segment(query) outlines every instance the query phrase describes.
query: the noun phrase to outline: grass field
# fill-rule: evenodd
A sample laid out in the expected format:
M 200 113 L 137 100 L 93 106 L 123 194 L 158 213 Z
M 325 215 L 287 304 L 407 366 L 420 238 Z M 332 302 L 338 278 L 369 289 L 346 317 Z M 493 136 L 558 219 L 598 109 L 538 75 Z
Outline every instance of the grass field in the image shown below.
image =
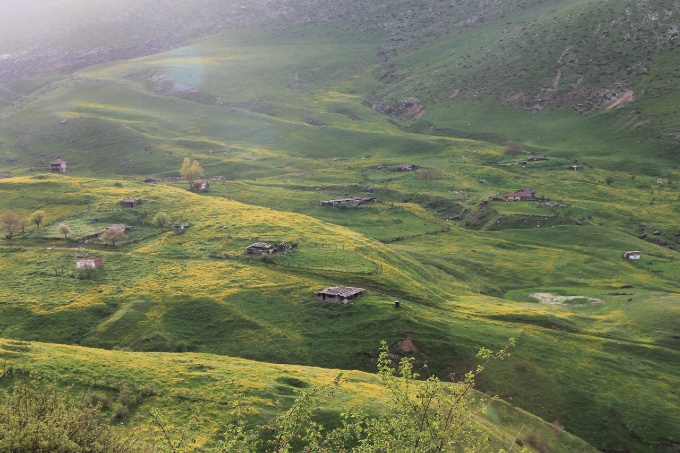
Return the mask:
M 259 1 L 248 5 L 246 22 L 272 24 L 181 38 L 183 46 L 106 59 L 78 71 L 21 78 L 0 86 L 0 173 L 16 176 L 0 180 L 0 213 L 10 209 L 26 220 L 37 209 L 47 213 L 40 229 L 29 222 L 21 234 L 0 241 L 0 331 L 2 356 L 49 375 L 75 375 L 79 387 L 87 375 L 99 380 L 138 376 L 137 386 L 153 380 L 164 396 L 148 399 L 125 423 L 142 423 L 142 407 L 162 407 L 177 424 L 195 401 L 212 435 L 220 431 L 221 401 L 230 397 L 218 384 L 230 376 L 252 389 L 251 397 L 266 415 L 278 395 L 289 402 L 294 389 L 278 379 L 292 376 L 315 385 L 332 376 L 335 369 L 374 372 L 378 341 L 384 338 L 397 356 L 410 354 L 440 377 L 472 369 L 471 358 L 481 346 L 500 348 L 511 336 L 518 340 L 513 356 L 483 375 L 479 388 L 566 430 L 604 451 L 664 452 L 680 441 L 679 300 L 680 175 L 677 151 L 677 48 L 669 31 L 677 6 L 660 0 L 623 4 L 567 0 L 550 3 L 504 1 L 480 10 L 468 3 L 354 2 L 327 10 L 293 7 L 264 18 Z M 554 447 L 526 444 L 538 451 L 580 451 L 569 437 L 502 403 L 483 422 L 496 439 L 507 441 L 526 422 Z M 191 193 L 185 181 L 174 181 L 185 156 L 199 161 L 207 176 L 226 176 L 204 193 Z M 369 292 L 349 305 L 329 306 L 315 301 L 313 291 L 333 285 L 361 286 Z M 356 394 L 370 406 L 378 400 L 372 377 L 356 372 L 343 401 Z M 265 257 L 246 255 L 245 246 L 260 241 L 298 243 L 296 250 Z M 116 222 L 134 226 L 116 246 L 84 238 Z M 532 188 L 544 202 L 486 201 L 522 188 Z M 358 206 L 320 207 L 322 200 L 373 195 L 379 202 Z M 181 235 L 149 225 L 158 211 L 189 228 Z M 74 262 L 80 256 L 103 256 L 105 266 L 89 274 L 76 272 Z M 58 155 L 69 163 L 67 175 L 45 175 L 46 165 Z M 175 9 L 155 32 L 159 36 L 182 16 Z M 118 204 L 125 197 L 141 197 L 143 205 L 127 210 Z M 129 36 L 145 36 L 149 31 L 130 19 Z M 623 251 L 641 250 L 642 260 L 627 263 Z M 518 164 L 531 155 L 548 156 L 547 161 Z M 631 102 L 607 108 L 631 90 Z M 519 143 L 519 153 L 506 152 L 508 139 Z M 73 230 L 66 238 L 56 232 L 62 222 Z M 416 349 L 403 352 L 398 345 L 410 338 Z M 413 172 L 396 172 L 400 165 L 418 165 Z M 150 185 L 140 182 L 149 175 L 163 180 Z M 493 426 L 494 413 L 509 425 Z M 294 31 L 281 25 L 294 16 Z M 468 15 L 470 23 L 450 21 Z
M 416 347 L 415 358 L 443 375 L 468 369 L 470 354 L 483 345 L 498 347 L 510 336 L 520 340 L 512 358 L 480 380 L 481 388 L 572 431 L 603 448 L 616 448 L 673 433 L 675 395 L 666 392 L 677 383 L 676 285 L 680 264 L 674 251 L 645 242 L 613 227 L 590 225 L 474 231 L 462 228 L 415 204 L 394 202 L 345 208 L 307 207 L 299 214 L 247 205 L 224 198 L 224 193 L 253 200 L 268 181 L 222 183 L 206 195 L 192 194 L 181 186 L 146 185 L 125 180 L 121 188 L 107 181 L 53 176 L 5 179 L 0 185 L 10 200 L 28 187 L 53 201 L 46 205 L 23 203 L 23 216 L 40 207 L 48 214 L 41 228 L 33 226 L 1 247 L 4 288 L 0 335 L 25 341 L 45 341 L 141 351 L 194 351 L 273 362 L 370 371 L 378 337 L 393 345 L 410 336 Z M 114 247 L 94 240 L 84 245 L 54 234 L 55 224 L 71 224 L 76 237 L 114 222 L 134 225 L 126 240 Z M 370 294 L 347 306 L 325 306 L 313 300 L 313 290 L 337 284 L 367 287 Z M 245 247 L 256 240 L 298 242 L 300 247 L 265 260 L 245 254 Z M 189 224 L 186 234 L 178 235 L 142 224 L 161 210 L 169 213 L 173 223 Z M 605 425 L 582 424 L 583 374 L 592 377 L 587 392 L 598 392 L 597 404 L 588 405 L 589 419 L 606 420 Z M 103 256 L 105 265 L 89 276 L 76 273 L 72 263 L 76 256 Z M 523 209 L 547 209 L 534 204 L 507 202 L 498 207 L 504 217 L 535 215 Z M 542 303 L 531 295 L 538 292 L 579 298 L 573 303 Z M 619 258 L 623 249 L 641 249 L 644 258 L 633 264 Z M 121 209 L 116 202 L 129 195 L 143 198 L 140 208 Z M 623 403 L 605 389 L 630 385 L 630 399 Z M 658 414 L 656 423 L 637 428 L 639 418 L 648 413 Z M 523 384 L 527 378 L 543 383 L 531 391 Z M 401 238 L 383 245 L 381 236 Z M 290 183 L 290 193 L 307 194 Z M 631 366 L 641 371 L 630 381 Z M 400 300 L 403 309 L 395 310 L 393 300 Z M 61 203 L 56 193 L 70 194 Z M 611 419 L 611 411 L 622 414 L 620 419 Z M 603 425 L 614 436 L 602 436 Z M 421 181 L 423 187 L 439 182 Z

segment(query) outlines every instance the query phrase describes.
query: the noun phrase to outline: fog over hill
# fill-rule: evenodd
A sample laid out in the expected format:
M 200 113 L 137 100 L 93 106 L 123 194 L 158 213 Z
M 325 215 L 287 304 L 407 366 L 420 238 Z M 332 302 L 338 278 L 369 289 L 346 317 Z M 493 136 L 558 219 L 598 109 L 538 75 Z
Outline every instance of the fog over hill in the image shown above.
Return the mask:
M 472 97 L 493 94 L 512 106 L 542 109 L 556 104 L 581 109 L 600 107 L 622 97 L 634 87 L 637 77 L 652 72 L 654 57 L 678 46 L 680 4 L 664 0 L 636 1 L 530 0 L 488 1 L 447 1 L 439 0 L 373 1 L 361 0 L 346 2 L 286 0 L 229 1 L 205 0 L 188 3 L 171 0 L 60 2 L 52 0 L 35 0 L 31 2 L 5 2 L 0 17 L 0 80 L 7 82 L 19 78 L 57 70 L 71 70 L 99 63 L 148 55 L 178 47 L 200 36 L 256 24 L 267 29 L 290 30 L 323 24 L 327 32 L 341 37 L 363 32 L 380 48 L 375 61 L 392 59 L 427 49 L 431 52 L 431 61 L 424 67 L 414 67 L 405 75 L 395 94 L 384 93 L 382 101 L 395 109 L 396 95 L 416 96 L 423 102 L 442 101 L 460 96 Z M 666 76 L 678 77 L 676 66 Z

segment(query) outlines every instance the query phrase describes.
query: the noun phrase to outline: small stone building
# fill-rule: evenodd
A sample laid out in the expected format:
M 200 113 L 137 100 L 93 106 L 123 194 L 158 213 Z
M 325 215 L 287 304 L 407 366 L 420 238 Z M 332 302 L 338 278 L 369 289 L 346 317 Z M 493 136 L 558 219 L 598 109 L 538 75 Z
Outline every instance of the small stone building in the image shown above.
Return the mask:
M 118 202 L 123 206 L 132 208 L 140 205 L 142 201 L 141 200 L 140 198 L 126 198 Z
M 52 173 L 65 173 L 67 170 L 67 165 L 66 161 L 65 161 L 60 158 L 55 159 L 57 160 L 52 161 L 49 165 L 49 171 Z
M 629 251 L 623 253 L 623 257 L 624 259 L 633 260 L 639 260 L 641 257 L 641 252 L 639 251 Z
M 536 200 L 536 194 L 533 190 L 528 188 L 524 188 L 516 192 L 507 194 L 507 199 L 510 201 L 515 201 Z
M 82 258 L 76 261 L 76 269 L 80 270 L 85 269 L 95 269 L 101 267 L 103 264 L 103 258 L 100 257 L 96 258 Z
M 247 247 L 246 250 L 248 254 L 272 254 L 276 251 L 274 246 L 264 242 L 256 242 Z
M 316 300 L 332 304 L 346 304 L 350 301 L 360 296 L 367 291 L 364 288 L 337 286 L 334 287 L 330 287 L 314 292 Z

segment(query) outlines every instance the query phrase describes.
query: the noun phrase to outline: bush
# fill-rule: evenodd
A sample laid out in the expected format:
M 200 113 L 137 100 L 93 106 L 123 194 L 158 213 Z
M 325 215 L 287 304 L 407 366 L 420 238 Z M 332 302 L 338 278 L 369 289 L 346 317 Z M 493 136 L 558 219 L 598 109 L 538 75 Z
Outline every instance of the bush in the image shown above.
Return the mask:
M 93 397 L 73 397 L 68 394 L 68 389 L 60 389 L 55 382 L 48 382 L 39 378 L 31 380 L 27 378 L 18 381 L 10 391 L 0 399 L 0 452 L 66 452 L 117 453 L 142 451 L 134 446 L 134 440 L 110 426 L 101 416 L 99 404 L 92 404 Z
M 477 355 L 485 361 L 458 382 L 445 383 L 432 376 L 425 380 L 418 380 L 418 375 L 413 370 L 413 358 L 402 358 L 397 366 L 385 342 L 382 342 L 378 363 L 379 374 L 391 395 L 390 404 L 380 416 L 369 416 L 360 411 L 349 409 L 343 414 L 343 420 L 340 427 L 328 430 L 314 420 L 314 415 L 324 402 L 332 396 L 341 384 L 341 374 L 330 384 L 304 391 L 287 411 L 279 413 L 274 419 L 265 425 L 252 429 L 244 423 L 249 409 L 246 404 L 237 405 L 235 421 L 229 426 L 219 447 L 220 452 L 246 452 L 263 450 L 282 452 L 297 450 L 322 452 L 355 451 L 377 452 L 424 451 L 479 451 L 488 439 L 474 425 L 475 416 L 484 410 L 490 401 L 477 400 L 472 391 L 476 377 L 491 360 L 505 358 L 513 339 L 507 347 L 496 353 L 484 349 Z M 177 437 L 171 439 L 163 428 L 162 422 L 157 413 L 153 420 L 166 434 L 165 438 L 173 448 L 178 448 Z

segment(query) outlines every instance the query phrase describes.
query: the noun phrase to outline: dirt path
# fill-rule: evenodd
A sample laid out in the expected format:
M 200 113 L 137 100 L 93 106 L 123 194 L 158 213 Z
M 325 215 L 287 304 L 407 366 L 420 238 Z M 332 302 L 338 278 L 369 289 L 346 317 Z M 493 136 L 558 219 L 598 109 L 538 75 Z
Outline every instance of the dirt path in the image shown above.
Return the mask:
M 627 90 L 621 97 L 606 105 L 605 106 L 605 110 L 611 110 L 624 105 L 634 100 L 634 90 Z

